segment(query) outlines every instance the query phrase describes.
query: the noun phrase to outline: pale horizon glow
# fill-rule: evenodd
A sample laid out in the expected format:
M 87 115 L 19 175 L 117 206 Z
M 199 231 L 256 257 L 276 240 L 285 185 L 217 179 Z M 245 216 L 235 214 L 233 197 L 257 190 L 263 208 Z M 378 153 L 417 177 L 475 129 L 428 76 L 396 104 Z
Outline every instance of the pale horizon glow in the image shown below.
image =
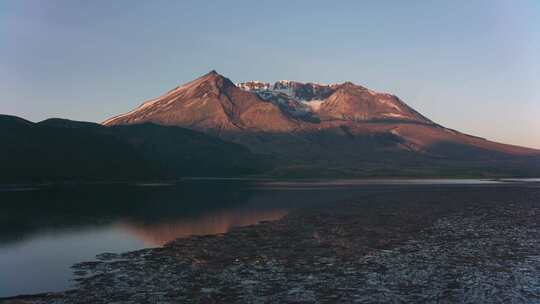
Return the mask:
M 494 0 L 436 2 L 424 1 L 275 1 L 268 3 L 248 1 L 225 1 L 206 3 L 195 1 L 53 1 L 0 1 L 0 114 L 14 115 L 34 121 L 55 117 L 98 122 L 131 110 L 142 103 L 214 69 L 235 82 L 254 80 L 273 82 L 281 79 L 327 83 L 351 81 L 377 91 L 392 93 L 432 120 L 452 129 L 504 143 L 540 148 L 540 1 L 530 0 L 516 1 Z

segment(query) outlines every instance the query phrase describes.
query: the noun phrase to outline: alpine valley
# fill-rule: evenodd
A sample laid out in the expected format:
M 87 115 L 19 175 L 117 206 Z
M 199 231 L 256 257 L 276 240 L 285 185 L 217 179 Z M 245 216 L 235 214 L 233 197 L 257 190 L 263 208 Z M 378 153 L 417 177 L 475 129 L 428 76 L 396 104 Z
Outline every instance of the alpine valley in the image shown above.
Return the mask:
M 236 176 L 247 175 L 289 177 L 500 177 L 514 176 L 527 177 L 540 176 L 540 150 L 497 143 L 444 127 L 424 116 L 394 95 L 376 92 L 350 82 L 335 84 L 304 83 L 292 81 L 279 81 L 273 84 L 255 81 L 235 83 L 214 71 L 205 75 L 144 103 L 131 111 L 108 119 L 100 125 L 56 119 L 35 123 L 11 116 L 0 117 L 0 122 L 4 125 L 2 137 L 11 147 L 0 152 L 0 158 L 16 172 L 21 164 L 46 162 L 52 167 L 69 159 L 72 164 L 69 168 L 79 168 L 81 161 L 95 164 L 85 177 L 102 178 L 209 176 Z M 31 172 L 32 164 L 24 174 L 34 177 L 51 178 L 48 174 Z M 66 178 L 78 175 L 68 170 L 63 174 L 53 176 Z

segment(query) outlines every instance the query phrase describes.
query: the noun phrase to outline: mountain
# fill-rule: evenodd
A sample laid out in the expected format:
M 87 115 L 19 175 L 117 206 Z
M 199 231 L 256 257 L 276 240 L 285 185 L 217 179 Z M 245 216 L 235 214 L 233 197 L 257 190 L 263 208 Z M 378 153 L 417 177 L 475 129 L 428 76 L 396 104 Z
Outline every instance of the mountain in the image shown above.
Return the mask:
M 434 124 L 393 95 L 377 93 L 349 82 L 342 84 L 325 85 L 305 84 L 281 81 L 269 88 L 270 85 L 259 82 L 242 83 L 237 86 L 228 79 L 212 71 L 195 80 L 174 89 L 159 97 L 146 102 L 130 112 L 116 116 L 103 122 L 104 125 L 117 125 L 150 122 L 162 125 L 178 125 L 207 132 L 226 133 L 249 132 L 279 132 L 296 131 L 320 127 L 322 123 L 338 120 L 364 122 L 380 120 L 416 122 L 430 124 Z
M 193 129 L 217 134 L 248 131 L 282 132 L 292 130 L 297 127 L 297 123 L 289 118 L 285 113 L 271 103 L 264 102 L 256 95 L 238 88 L 228 79 L 212 71 L 204 76 L 182 86 L 178 87 L 155 99 L 146 102 L 131 112 L 114 117 L 104 122 L 103 125 L 123 125 L 150 122 L 162 125 L 184 126 Z
M 198 132 L 178 127 L 167 127 L 147 123 L 130 126 L 105 127 L 100 124 L 59 119 L 49 119 L 38 123 L 34 123 L 14 116 L 0 115 L 0 138 L 3 144 L 0 150 L 0 162 L 2 166 L 0 173 L 0 182 L 67 180 L 96 180 L 170 178 L 185 176 L 234 176 L 260 172 L 262 166 L 257 156 L 241 145 L 232 143 Z
M 429 124 L 433 123 L 408 106 L 397 97 L 389 94 L 378 93 L 350 82 L 329 85 L 314 83 L 302 83 L 294 81 L 282 80 L 272 84 L 255 81 L 246 82 L 237 84 L 239 88 L 255 93 L 264 100 L 271 101 L 279 105 L 302 107 L 304 112 L 315 115 L 326 121 L 337 119 L 359 121 L 392 120 L 414 121 Z
M 506 176 L 510 175 L 531 176 L 540 175 L 540 150 L 497 143 L 449 129 L 432 121 L 409 106 L 395 95 L 376 92 L 350 82 L 339 84 L 304 83 L 293 81 L 279 81 L 273 84 L 257 81 L 251 81 L 236 84 L 214 71 L 199 78 L 177 87 L 161 96 L 146 102 L 129 112 L 110 118 L 102 123 L 107 126 L 131 125 L 150 122 L 158 125 L 183 127 L 199 131 L 247 146 L 252 152 L 271 155 L 277 159 L 277 165 L 270 174 L 293 176 L 449 176 Z

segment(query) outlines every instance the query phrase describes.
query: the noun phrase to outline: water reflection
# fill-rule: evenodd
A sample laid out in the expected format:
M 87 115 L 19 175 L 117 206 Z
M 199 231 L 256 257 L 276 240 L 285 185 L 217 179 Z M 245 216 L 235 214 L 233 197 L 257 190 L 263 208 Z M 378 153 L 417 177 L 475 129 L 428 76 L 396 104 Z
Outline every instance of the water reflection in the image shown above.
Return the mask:
M 294 208 L 313 205 L 330 199 L 335 195 L 316 192 L 278 191 L 258 188 L 250 181 L 193 181 L 169 185 L 96 185 L 56 187 L 31 191 L 0 191 L 0 297 L 28 293 L 64 290 L 71 285 L 71 265 L 84 260 L 92 260 L 96 254 L 104 252 L 122 252 L 161 245 L 176 238 L 197 235 L 224 233 L 235 227 L 255 224 L 261 221 L 278 219 Z
M 267 210 L 241 210 L 220 211 L 212 214 L 175 221 L 167 221 L 160 223 L 147 224 L 138 222 L 130 222 L 120 223 L 120 226 L 136 236 L 143 241 L 146 246 L 160 246 L 178 238 L 196 235 L 200 235 L 219 234 L 224 233 L 235 227 L 253 225 L 263 221 L 277 220 L 287 214 L 287 210 L 283 209 Z
M 71 230 L 89 229 L 122 222 L 144 223 L 146 227 L 150 227 L 154 224 L 166 221 L 180 221 L 237 207 L 249 201 L 251 193 L 249 184 L 245 183 L 184 183 L 169 187 L 141 187 L 126 185 L 105 185 L 52 188 L 35 191 L 17 192 L 0 192 L 0 201 L 2 201 L 2 211 L 0 215 L 0 246 L 24 240 L 44 233 Z

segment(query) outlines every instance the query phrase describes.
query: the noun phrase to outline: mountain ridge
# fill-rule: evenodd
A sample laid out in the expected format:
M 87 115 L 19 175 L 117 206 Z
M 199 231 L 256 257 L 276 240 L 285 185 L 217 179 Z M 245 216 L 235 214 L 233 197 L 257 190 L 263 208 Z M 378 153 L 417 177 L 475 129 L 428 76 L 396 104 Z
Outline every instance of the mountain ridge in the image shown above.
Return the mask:
M 101 124 L 54 118 L 35 123 L 13 116 L 0 116 L 0 136 L 6 148 L 0 151 L 0 159 L 4 165 L 0 179 L 131 179 L 174 178 L 182 176 L 239 176 L 252 175 L 278 177 L 534 177 L 540 176 L 540 150 L 498 143 L 447 128 L 432 121 L 394 95 L 376 92 L 349 82 L 330 85 L 280 81 L 271 86 L 265 84 L 237 85 L 214 70 L 201 77 L 175 88 L 156 98 L 148 100 L 129 112 L 112 117 Z
M 105 126 L 126 125 L 150 122 L 162 125 L 174 125 L 203 132 L 246 146 L 254 153 L 270 155 L 279 159 L 277 170 L 294 171 L 301 166 L 300 171 L 311 171 L 316 167 L 319 173 L 337 168 L 352 175 L 379 174 L 376 168 L 384 167 L 399 175 L 401 170 L 415 172 L 433 168 L 449 170 L 453 167 L 484 167 L 491 171 L 522 169 L 527 172 L 540 167 L 540 150 L 498 143 L 441 126 L 420 113 L 393 94 L 379 93 L 351 82 L 332 84 L 303 83 L 294 81 L 279 81 L 272 84 L 254 81 L 235 84 L 229 79 L 213 71 L 206 74 L 138 107 L 130 112 L 116 116 L 103 122 Z
M 279 133 L 296 132 L 310 132 L 342 126 L 378 124 L 419 124 L 436 128 L 450 134 L 466 136 L 480 140 L 486 139 L 444 127 L 432 121 L 392 94 L 376 92 L 350 82 L 339 84 L 329 84 L 304 83 L 293 81 L 278 81 L 273 84 L 258 82 L 244 82 L 236 85 L 229 79 L 212 70 L 212 71 L 196 79 L 176 88 L 161 96 L 148 101 L 131 111 L 105 120 L 102 124 L 106 125 L 131 124 L 143 122 L 152 122 L 164 125 L 176 125 L 208 132 L 218 129 L 231 131 Z M 199 118 L 204 114 L 206 119 L 190 120 L 170 114 L 176 110 L 176 105 L 179 112 L 186 112 Z M 314 99 L 319 91 L 324 91 L 325 100 Z M 314 111 L 315 106 L 309 105 L 314 100 L 319 103 Z M 212 103 L 214 107 L 200 107 L 200 104 L 207 105 Z M 265 124 L 265 119 L 270 119 L 273 124 Z M 296 113 L 303 111 L 304 116 Z M 305 119 L 308 115 L 312 119 Z M 535 149 L 523 148 L 531 151 Z
M 148 123 L 126 126 L 106 127 L 96 123 L 54 118 L 34 123 L 14 116 L 0 115 L 0 139 L 4 145 L 0 152 L 0 163 L 3 167 L 0 171 L 0 182 L 94 181 L 172 179 L 189 176 L 238 176 L 262 172 L 263 160 L 249 151 L 246 147 L 195 131 L 173 126 L 166 127 Z

